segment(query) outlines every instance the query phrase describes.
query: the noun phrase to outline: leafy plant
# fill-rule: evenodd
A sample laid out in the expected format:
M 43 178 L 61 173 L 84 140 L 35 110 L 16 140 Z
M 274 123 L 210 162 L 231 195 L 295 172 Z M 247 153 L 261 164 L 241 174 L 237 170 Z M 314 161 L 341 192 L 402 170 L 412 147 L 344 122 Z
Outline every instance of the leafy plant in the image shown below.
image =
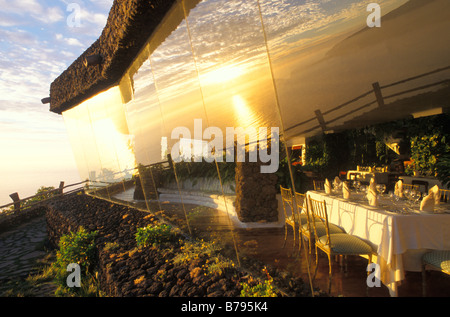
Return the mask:
M 89 232 L 84 228 L 80 227 L 77 232 L 72 232 L 62 236 L 59 242 L 59 251 L 57 251 L 55 264 L 57 268 L 66 270 L 68 264 L 73 263 L 77 263 L 82 268 L 82 272 L 91 272 L 95 266 L 96 262 L 96 255 L 95 238 L 97 234 L 97 231 Z
M 436 169 L 438 179 L 442 182 L 443 186 L 449 188 L 450 186 L 450 154 L 445 154 L 440 157 L 438 162 L 437 162 L 435 167 Z
M 54 271 L 56 283 L 59 284 L 58 288 L 55 293 L 56 296 L 99 296 L 100 293 L 98 284 L 97 275 L 94 271 L 97 261 L 95 239 L 97 235 L 97 231 L 91 232 L 86 231 L 83 227 L 80 227 L 77 232 L 72 232 L 61 237 L 59 244 L 59 249 L 56 254 L 56 261 L 51 265 Z M 68 287 L 66 279 L 68 275 L 67 266 L 72 263 L 79 264 L 81 271 L 81 287 Z
M 264 282 L 262 282 L 252 277 L 249 278 L 248 282 L 241 283 L 242 288 L 241 293 L 241 297 L 277 297 L 277 294 L 273 285 L 273 278 L 269 274 L 265 267 L 263 270 L 267 278 Z
M 416 136 L 411 139 L 411 157 L 414 161 L 415 170 L 423 173 L 427 173 L 434 174 L 436 171 L 436 165 L 441 154 L 447 152 L 450 148 L 447 144 L 446 137 L 439 134 L 428 135 Z
M 154 225 L 156 226 L 149 225 L 146 227 L 138 228 L 135 236 L 136 240 L 138 246 L 147 246 L 155 244 L 157 245 L 168 242 L 174 241 L 176 235 L 171 226 L 164 224 L 159 225 Z
M 227 269 L 234 267 L 234 263 L 220 254 L 222 248 L 214 242 L 209 242 L 202 240 L 197 240 L 195 241 L 184 241 L 184 244 L 180 248 L 181 252 L 176 255 L 174 259 L 174 264 L 185 264 L 198 259 L 202 259 L 205 260 L 201 268 L 197 268 L 196 272 L 200 274 L 201 271 L 205 274 L 220 275 Z

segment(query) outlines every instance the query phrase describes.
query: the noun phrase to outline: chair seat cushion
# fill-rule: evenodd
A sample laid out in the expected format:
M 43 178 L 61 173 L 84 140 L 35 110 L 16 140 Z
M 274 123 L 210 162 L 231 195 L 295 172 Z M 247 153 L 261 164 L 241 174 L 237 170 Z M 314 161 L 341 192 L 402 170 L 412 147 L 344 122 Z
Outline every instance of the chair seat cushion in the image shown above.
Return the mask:
M 326 232 L 325 225 L 321 223 L 316 223 L 317 236 L 321 237 L 326 235 Z M 343 233 L 345 233 L 345 231 L 341 228 L 333 224 L 329 224 L 329 230 L 330 234 Z M 305 230 L 307 231 L 309 230 L 308 225 L 306 222 L 302 227 L 304 231 Z M 311 235 L 315 234 L 314 233 L 314 227 L 312 223 L 311 225 L 311 231 L 312 231 Z
M 300 214 L 300 221 L 301 225 L 303 225 L 307 223 L 307 216 L 304 214 Z
M 423 258 L 424 263 L 429 264 L 439 269 L 448 274 L 450 274 L 450 250 L 446 250 L 444 251 L 434 251 L 424 254 L 422 260 Z
M 327 236 L 320 237 L 319 242 L 326 248 L 330 250 L 331 248 L 331 252 L 339 254 L 348 255 L 355 254 L 353 255 L 364 254 L 368 254 L 372 253 L 372 247 L 368 244 L 359 238 L 355 236 L 349 234 L 343 233 L 337 233 L 335 234 L 330 234 L 331 245 L 326 245 L 327 241 Z

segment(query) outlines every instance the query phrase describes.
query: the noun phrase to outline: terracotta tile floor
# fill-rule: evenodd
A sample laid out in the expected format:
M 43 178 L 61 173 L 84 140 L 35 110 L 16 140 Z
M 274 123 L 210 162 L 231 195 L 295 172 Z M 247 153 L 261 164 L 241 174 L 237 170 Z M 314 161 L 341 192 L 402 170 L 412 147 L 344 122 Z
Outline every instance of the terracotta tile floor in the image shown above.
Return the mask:
M 253 249 L 253 256 L 271 265 L 288 270 L 293 273 L 303 278 L 304 282 L 309 282 L 306 257 L 303 248 L 299 253 L 298 246 L 293 248 L 293 238 L 291 232 L 288 237 L 288 242 L 283 249 L 284 237 L 284 229 L 254 229 L 252 230 L 242 230 L 236 235 L 240 246 L 243 246 L 246 241 L 252 241 L 256 241 L 258 246 Z M 333 261 L 332 266 L 333 272 L 331 296 L 358 297 L 389 297 L 389 291 L 385 286 L 370 288 L 367 295 L 366 281 L 367 277 L 366 269 L 367 265 L 367 259 L 355 256 L 353 257 L 348 257 L 348 270 L 347 274 L 341 271 L 339 263 Z M 427 296 L 434 297 L 450 297 L 450 276 L 436 271 L 429 271 L 427 274 Z M 422 276 L 420 272 L 407 272 L 405 279 L 399 287 L 398 297 L 422 297 Z M 319 257 L 319 269 L 313 285 L 325 291 L 328 289 L 328 258 L 322 253 Z M 312 261 L 315 261 L 315 255 L 312 255 Z M 312 276 L 315 267 L 314 265 L 311 272 Z M 257 245 L 254 242 L 250 245 Z M 241 251 L 246 251 L 243 247 Z

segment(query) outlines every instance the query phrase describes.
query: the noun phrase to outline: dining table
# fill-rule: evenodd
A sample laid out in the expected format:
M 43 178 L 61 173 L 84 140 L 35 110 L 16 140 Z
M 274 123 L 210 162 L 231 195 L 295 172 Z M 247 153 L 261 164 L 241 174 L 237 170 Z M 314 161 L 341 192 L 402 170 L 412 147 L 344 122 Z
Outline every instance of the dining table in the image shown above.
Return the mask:
M 313 199 L 325 201 L 329 222 L 341 227 L 347 233 L 358 237 L 370 244 L 373 250 L 373 255 L 372 259 L 378 269 L 376 276 L 388 289 L 391 297 L 398 296 L 398 287 L 405 278 L 405 271 L 421 272 L 421 259 L 423 255 L 431 250 L 450 250 L 450 204 L 440 204 L 435 207 L 433 212 L 420 212 L 420 202 L 391 195 L 381 194 L 377 196 L 377 206 L 370 206 L 364 192 L 352 192 L 348 199 L 344 199 L 342 192 L 336 191 L 327 194 L 323 191 L 308 191 L 307 196 Z

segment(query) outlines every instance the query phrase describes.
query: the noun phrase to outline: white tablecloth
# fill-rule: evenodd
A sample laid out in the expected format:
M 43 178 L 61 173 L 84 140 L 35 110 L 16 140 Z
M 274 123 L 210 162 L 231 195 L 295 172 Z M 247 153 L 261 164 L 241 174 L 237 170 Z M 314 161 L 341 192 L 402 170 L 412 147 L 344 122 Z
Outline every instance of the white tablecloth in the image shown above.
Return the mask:
M 317 200 L 325 200 L 329 221 L 341 227 L 348 233 L 360 237 L 371 245 L 376 255 L 376 262 L 380 268 L 380 281 L 388 287 L 392 296 L 397 296 L 397 287 L 405 276 L 405 271 L 421 271 L 421 256 L 430 249 L 441 250 L 450 250 L 450 214 L 445 213 L 433 214 L 417 214 L 413 213 L 403 214 L 387 211 L 396 209 L 388 199 L 379 199 L 380 207 L 372 207 L 367 205 L 365 201 L 348 200 L 332 195 L 327 195 L 323 192 L 310 191 L 306 194 Z M 353 197 L 363 199 L 362 195 L 353 194 Z M 440 205 L 439 210 L 445 210 L 447 206 Z

